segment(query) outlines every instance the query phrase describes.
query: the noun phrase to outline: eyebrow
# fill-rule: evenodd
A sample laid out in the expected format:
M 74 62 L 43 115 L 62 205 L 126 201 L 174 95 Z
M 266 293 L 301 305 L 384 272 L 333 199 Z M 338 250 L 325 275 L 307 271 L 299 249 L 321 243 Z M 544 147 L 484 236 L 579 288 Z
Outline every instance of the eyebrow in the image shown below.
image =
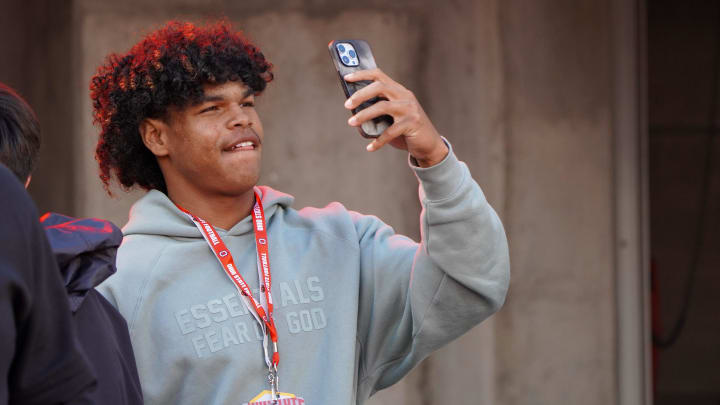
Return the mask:
M 210 95 L 204 94 L 202 98 L 199 101 L 199 103 L 222 101 L 226 98 L 220 95 Z M 249 88 L 247 88 L 243 93 L 241 99 L 245 99 L 246 98 L 254 93 L 253 89 Z

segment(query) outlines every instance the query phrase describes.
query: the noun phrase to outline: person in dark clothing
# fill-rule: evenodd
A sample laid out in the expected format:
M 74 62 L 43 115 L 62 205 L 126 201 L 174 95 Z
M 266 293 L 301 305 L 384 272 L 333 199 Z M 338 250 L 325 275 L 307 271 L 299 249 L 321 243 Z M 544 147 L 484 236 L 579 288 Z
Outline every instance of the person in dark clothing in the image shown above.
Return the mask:
M 142 404 L 142 395 L 126 321 L 110 303 L 93 288 L 116 272 L 115 261 L 116 251 L 122 240 L 122 232 L 112 222 L 93 218 L 77 219 L 54 213 L 47 213 L 39 220 L 45 229 L 50 245 L 60 269 L 60 273 L 66 288 L 70 307 L 78 336 L 86 355 L 91 362 L 98 381 L 97 390 L 88 396 L 96 403 L 105 405 L 120 404 Z M 117 356 L 116 350 L 122 354 Z
M 83 399 L 85 393 L 94 386 L 95 380 L 87 360 L 78 346 L 59 272 L 45 235 L 38 221 L 36 208 L 23 187 L 6 167 L 0 164 L 0 195 L 2 199 L 2 208 L 0 212 L 0 404 L 75 404 L 88 403 Z
M 127 325 L 124 319 L 110 303 L 93 288 L 115 273 L 115 253 L 122 239 L 122 232 L 110 222 L 96 219 L 76 219 L 61 215 L 47 213 L 41 220 L 60 270 L 52 269 L 63 278 L 72 321 L 79 343 L 97 379 L 97 389 L 84 394 L 84 403 L 101 404 L 143 404 L 139 380 Z M 8 166 L 20 182 L 28 186 L 40 146 L 39 127 L 35 114 L 26 102 L 11 89 L 0 83 L 0 162 Z M 0 223 L 5 232 L 5 224 Z

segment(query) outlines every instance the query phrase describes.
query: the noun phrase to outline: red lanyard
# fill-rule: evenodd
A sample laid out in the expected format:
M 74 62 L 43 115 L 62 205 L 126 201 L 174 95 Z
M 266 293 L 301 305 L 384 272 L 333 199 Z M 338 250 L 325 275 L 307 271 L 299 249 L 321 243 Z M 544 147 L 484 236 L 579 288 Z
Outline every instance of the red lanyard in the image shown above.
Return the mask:
M 277 346 L 278 338 L 273 316 L 273 304 L 271 292 L 271 274 L 270 269 L 268 240 L 265 217 L 260 196 L 255 192 L 255 203 L 252 214 L 252 219 L 256 244 L 258 272 L 260 280 L 260 290 L 265 294 L 260 296 L 262 303 L 258 302 L 242 276 L 238 271 L 231 253 L 215 230 L 212 225 L 176 204 L 178 208 L 188 216 L 199 229 L 226 273 L 241 294 L 246 305 L 260 325 L 264 335 L 264 347 L 266 362 L 270 370 L 270 380 L 272 388 L 277 389 L 277 367 L 279 363 L 279 354 Z M 274 347 L 274 351 L 271 362 L 268 355 L 267 338 L 268 333 Z M 265 302 L 267 306 L 267 312 L 263 306 Z

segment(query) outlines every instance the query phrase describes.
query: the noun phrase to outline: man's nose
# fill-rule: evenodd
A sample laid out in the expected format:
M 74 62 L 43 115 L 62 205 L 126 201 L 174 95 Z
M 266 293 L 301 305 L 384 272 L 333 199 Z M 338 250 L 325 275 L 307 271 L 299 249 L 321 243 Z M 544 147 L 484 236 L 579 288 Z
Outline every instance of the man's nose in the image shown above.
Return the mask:
M 237 104 L 232 104 L 231 109 L 232 117 L 229 123 L 229 127 L 234 127 L 238 126 L 243 127 L 247 127 L 252 125 L 249 114 L 245 111 L 241 105 Z

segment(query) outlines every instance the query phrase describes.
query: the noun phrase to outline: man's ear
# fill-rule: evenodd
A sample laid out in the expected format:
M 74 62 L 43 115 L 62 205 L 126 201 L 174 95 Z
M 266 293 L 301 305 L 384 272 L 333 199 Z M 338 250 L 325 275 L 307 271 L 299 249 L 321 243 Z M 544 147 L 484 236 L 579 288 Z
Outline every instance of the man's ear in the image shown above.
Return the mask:
M 168 142 L 168 126 L 162 120 L 158 119 L 146 118 L 139 124 L 139 131 L 144 144 L 156 157 L 163 157 L 169 155 Z

